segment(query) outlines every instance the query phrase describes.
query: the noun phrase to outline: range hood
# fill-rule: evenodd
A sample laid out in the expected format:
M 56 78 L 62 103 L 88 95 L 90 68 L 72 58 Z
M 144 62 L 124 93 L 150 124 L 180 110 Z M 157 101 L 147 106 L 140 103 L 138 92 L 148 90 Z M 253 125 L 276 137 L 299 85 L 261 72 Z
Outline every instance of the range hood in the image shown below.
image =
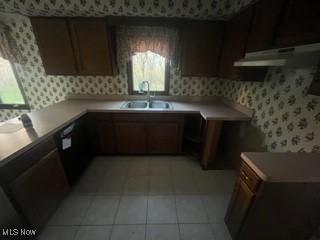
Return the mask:
M 304 45 L 285 48 L 267 50 L 263 51 L 253 52 L 246 53 L 244 58 L 234 62 L 234 66 L 239 67 L 258 67 L 281 66 L 286 66 L 297 67 L 310 66 L 317 65 L 319 61 L 320 57 L 320 42 L 315 44 Z

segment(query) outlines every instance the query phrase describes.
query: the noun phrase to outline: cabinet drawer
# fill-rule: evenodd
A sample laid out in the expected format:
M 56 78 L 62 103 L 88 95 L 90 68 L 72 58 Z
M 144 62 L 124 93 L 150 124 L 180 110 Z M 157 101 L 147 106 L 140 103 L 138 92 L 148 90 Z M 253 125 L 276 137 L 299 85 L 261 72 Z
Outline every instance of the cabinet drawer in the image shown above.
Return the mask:
M 250 189 L 251 191 L 255 192 L 259 185 L 261 181 L 261 180 L 249 166 L 245 163 L 243 163 L 240 170 L 240 177 L 247 185 Z

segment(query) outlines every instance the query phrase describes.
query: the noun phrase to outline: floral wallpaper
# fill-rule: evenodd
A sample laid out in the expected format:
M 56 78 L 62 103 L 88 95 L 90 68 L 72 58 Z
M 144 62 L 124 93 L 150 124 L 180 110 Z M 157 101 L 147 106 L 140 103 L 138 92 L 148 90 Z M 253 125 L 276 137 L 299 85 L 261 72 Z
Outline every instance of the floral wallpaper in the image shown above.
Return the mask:
M 307 95 L 307 91 L 310 85 L 316 70 L 305 68 L 271 68 L 268 73 L 264 82 L 242 82 L 226 80 L 219 80 L 218 95 L 226 97 L 245 106 L 254 110 L 254 116 L 252 124 L 260 129 L 264 136 L 264 143 L 267 147 L 269 151 L 295 151 L 320 152 L 320 97 Z
M 285 68 L 271 68 L 264 82 L 241 82 L 211 78 L 193 78 L 181 77 L 178 70 L 172 69 L 170 75 L 170 95 L 205 96 L 223 96 L 255 110 L 252 125 L 258 127 L 264 135 L 264 143 L 270 151 L 320 151 L 320 97 L 306 95 L 306 91 L 309 86 L 315 69 Z M 29 19 L 25 16 L 14 14 L 1 14 L 0 19 L 8 24 L 22 54 L 27 60 L 25 64 L 16 66 L 18 75 L 21 81 L 29 103 L 32 109 L 38 109 L 60 101 L 69 93 L 88 94 L 127 94 L 127 78 L 125 66 L 120 66 L 120 74 L 114 77 L 108 76 L 47 76 L 44 71 L 38 49 Z M 79 9 L 83 9 L 94 4 L 108 5 L 108 11 L 116 11 L 116 6 L 125 6 L 125 1 L 84 1 L 72 1 L 73 11 L 67 1 L 53 0 L 43 1 L 15 0 L 17 1 L 5 0 L 0 2 L 0 8 L 8 12 L 18 12 L 30 15 L 37 14 L 40 8 L 42 15 L 73 14 Z M 172 16 L 198 17 L 191 14 L 188 9 L 194 8 L 196 2 L 201 3 L 204 9 L 215 2 L 225 16 L 240 9 L 251 1 L 240 0 L 234 1 L 223 0 L 223 1 L 174 1 L 174 9 L 182 8 L 177 6 L 187 6 L 181 15 L 171 12 Z M 130 1 L 130 7 L 122 8 L 124 12 L 114 12 L 115 15 L 131 15 L 127 12 L 135 6 L 143 3 L 147 6 L 155 5 L 164 6 L 170 1 Z M 24 111 L 16 110 L 0 110 L 0 122 L 19 115 Z M 168 6 L 161 16 L 170 16 L 170 10 Z M 137 7 L 141 16 L 146 15 L 143 8 Z M 157 12 L 153 9 L 152 16 L 157 16 Z M 53 9 L 51 5 L 61 6 Z M 49 7 L 51 12 L 44 12 Z
M 64 100 L 65 96 L 71 93 L 78 94 L 106 94 L 110 95 L 117 94 L 128 94 L 127 88 L 127 74 L 126 65 L 119 66 L 120 70 L 118 76 L 47 76 L 44 70 L 38 48 L 29 18 L 21 15 L 13 14 L 2 15 L 1 21 L 3 21 L 10 27 L 12 35 L 16 41 L 21 53 L 26 60 L 23 65 L 15 65 L 18 76 L 21 82 L 28 101 L 32 109 L 39 109 L 60 101 Z M 175 69 L 171 69 L 170 76 L 170 87 L 169 89 L 170 95 L 207 96 L 216 95 L 216 91 L 218 82 L 214 78 L 198 77 L 191 78 L 187 77 L 181 77 L 180 72 Z M 23 110 L 0 110 L 0 122 L 17 116 L 24 112 Z
M 142 16 L 165 17 L 183 17 L 199 19 L 223 19 L 228 18 L 251 2 L 253 0 L 120 0 L 40 0 L 2 0 L 0 3 L 0 11 L 8 13 L 18 13 L 29 16 L 91 16 L 100 17 L 110 15 L 123 16 Z
M 128 1 L 130 0 L 117 1 L 113 0 L 40 0 L 4 0 L 0 2 L 0 20 L 9 26 L 13 37 L 16 41 L 23 56 L 28 61 L 23 65 L 16 65 L 17 73 L 27 97 L 28 101 L 32 109 L 38 109 L 63 100 L 65 96 L 71 93 L 96 94 L 127 94 L 127 76 L 125 66 L 119 66 L 120 72 L 118 76 L 110 77 L 101 76 L 97 77 L 89 76 L 47 76 L 43 70 L 42 62 L 29 19 L 22 15 L 33 16 L 104 16 L 111 15 L 169 17 L 178 17 L 208 19 L 219 18 L 217 19 L 229 18 L 235 13 L 252 2 L 252 0 L 199 0 L 195 1 L 187 0 L 155 0 L 151 1 L 141 0 Z M 171 95 L 184 95 L 201 96 L 215 95 L 217 83 L 214 78 L 191 78 L 181 77 L 179 71 L 172 69 L 170 76 L 170 87 L 169 91 Z M 0 110 L 0 122 L 20 115 L 26 111 L 20 110 Z

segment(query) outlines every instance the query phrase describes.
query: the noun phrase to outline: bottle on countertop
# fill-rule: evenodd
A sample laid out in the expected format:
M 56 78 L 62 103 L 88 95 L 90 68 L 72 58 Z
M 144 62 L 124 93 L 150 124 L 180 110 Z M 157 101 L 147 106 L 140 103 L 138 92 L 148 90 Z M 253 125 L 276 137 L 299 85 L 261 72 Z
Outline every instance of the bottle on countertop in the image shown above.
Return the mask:
M 22 123 L 25 128 L 28 128 L 33 126 L 32 120 L 30 118 L 27 114 L 22 114 L 20 117 L 20 119 Z

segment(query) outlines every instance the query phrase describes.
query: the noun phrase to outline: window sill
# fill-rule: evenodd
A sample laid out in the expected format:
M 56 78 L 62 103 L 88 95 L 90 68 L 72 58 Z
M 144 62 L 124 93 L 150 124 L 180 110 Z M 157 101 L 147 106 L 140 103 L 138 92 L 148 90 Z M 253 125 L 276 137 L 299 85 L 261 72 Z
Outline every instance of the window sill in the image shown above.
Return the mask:
M 0 104 L 0 109 L 1 109 L 16 110 L 14 109 L 19 110 L 30 110 L 30 106 L 25 104 Z
M 169 95 L 168 92 L 169 91 L 159 91 L 153 92 L 155 91 L 150 91 L 150 95 L 155 96 L 165 96 Z M 140 92 L 136 91 L 131 91 L 130 90 L 129 95 L 133 95 L 146 96 L 146 93 L 142 94 Z

